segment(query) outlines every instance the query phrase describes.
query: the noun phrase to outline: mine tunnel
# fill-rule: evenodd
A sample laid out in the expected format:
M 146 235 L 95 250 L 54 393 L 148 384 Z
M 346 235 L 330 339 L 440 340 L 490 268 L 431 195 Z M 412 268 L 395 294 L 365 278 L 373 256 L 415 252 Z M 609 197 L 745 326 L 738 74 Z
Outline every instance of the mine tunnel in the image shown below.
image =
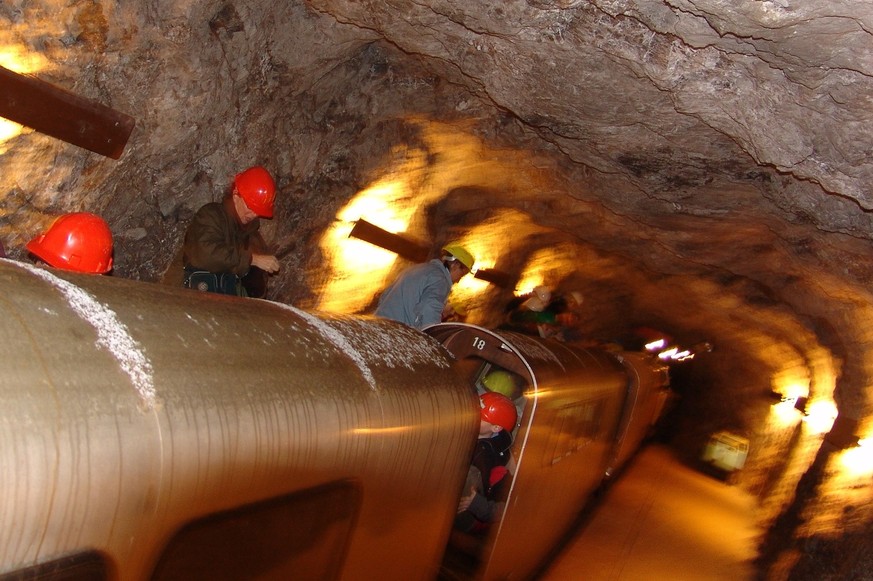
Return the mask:
M 873 9 L 864 3 L 737 0 L 730 3 L 707 1 L 512 0 L 507 2 L 294 0 L 286 2 L 61 2 L 40 0 L 0 6 L 1 97 L 0 152 L 0 238 L 10 260 L 29 261 L 24 245 L 63 213 L 86 211 L 103 216 L 114 234 L 114 276 L 156 285 L 180 285 L 182 236 L 198 207 L 222 198 L 236 173 L 254 164 L 269 168 L 277 183 L 276 214 L 260 228 L 282 268 L 268 280 L 266 299 L 304 310 L 341 314 L 371 314 L 381 291 L 416 257 L 433 259 L 448 240 L 469 246 L 482 276 L 468 276 L 453 289 L 452 299 L 465 306 L 467 323 L 498 328 L 510 300 L 539 286 L 582 299 L 574 329 L 578 341 L 640 349 L 652 329 L 694 356 L 670 363 L 671 386 L 678 395 L 659 436 L 688 466 L 697 466 L 713 434 L 728 433 L 748 442 L 748 458 L 722 478 L 757 499 L 758 574 L 767 579 L 863 579 L 870 575 L 873 531 L 870 397 L 873 393 L 871 220 L 873 47 Z M 401 245 L 390 249 L 352 231 L 364 223 Z

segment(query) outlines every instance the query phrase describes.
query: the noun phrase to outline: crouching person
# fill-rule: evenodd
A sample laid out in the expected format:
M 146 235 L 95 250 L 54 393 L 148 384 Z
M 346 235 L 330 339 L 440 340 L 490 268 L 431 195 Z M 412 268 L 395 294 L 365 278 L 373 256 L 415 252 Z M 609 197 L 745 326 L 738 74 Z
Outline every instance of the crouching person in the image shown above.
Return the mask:
M 480 397 L 480 430 L 464 490 L 458 506 L 458 513 L 454 522 L 454 529 L 460 532 L 476 535 L 485 533 L 490 523 L 498 521 L 502 515 L 504 505 L 501 492 L 511 477 L 505 466 L 509 460 L 512 441 L 511 435 L 517 420 L 517 410 L 512 401 L 504 395 L 494 392 L 485 392 Z
M 209 203 L 199 209 L 188 228 L 185 234 L 183 260 L 185 269 L 184 286 L 203 291 L 242 296 L 250 296 L 241 280 L 254 266 L 269 275 L 279 271 L 278 258 L 263 251 L 266 246 L 259 233 L 260 218 L 271 219 L 274 211 L 275 183 L 267 170 L 256 165 L 235 176 L 232 191 L 220 202 Z

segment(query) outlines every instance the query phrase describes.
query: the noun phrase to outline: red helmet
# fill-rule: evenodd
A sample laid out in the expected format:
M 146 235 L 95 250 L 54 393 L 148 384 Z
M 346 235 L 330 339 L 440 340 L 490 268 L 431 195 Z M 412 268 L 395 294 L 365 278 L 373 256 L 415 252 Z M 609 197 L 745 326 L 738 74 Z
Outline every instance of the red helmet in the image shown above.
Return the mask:
M 51 266 L 77 272 L 103 274 L 111 270 L 113 244 L 111 231 L 103 219 L 91 213 L 70 213 L 57 218 L 45 233 L 36 237 L 26 245 L 27 250 Z
M 511 400 L 507 397 L 499 393 L 493 392 L 486 392 L 480 396 L 480 419 L 495 425 L 499 426 L 505 430 L 512 430 L 515 426 L 517 419 L 517 411 Z
M 272 218 L 274 210 L 275 188 L 274 180 L 265 168 L 258 166 L 254 166 L 236 175 L 234 182 L 237 191 L 251 211 L 261 217 Z

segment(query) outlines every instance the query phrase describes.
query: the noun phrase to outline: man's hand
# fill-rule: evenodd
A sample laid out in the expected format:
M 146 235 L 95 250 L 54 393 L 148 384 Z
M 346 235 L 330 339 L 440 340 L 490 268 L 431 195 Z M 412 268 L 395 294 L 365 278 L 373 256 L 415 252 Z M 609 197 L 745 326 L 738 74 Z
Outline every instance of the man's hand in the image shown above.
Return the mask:
M 280 268 L 279 262 L 275 256 L 271 255 L 255 254 L 253 252 L 252 257 L 251 264 L 270 274 L 278 272 Z
M 459 503 L 457 512 L 459 513 L 464 511 L 468 509 L 473 500 L 477 493 L 474 485 L 470 490 L 470 496 L 462 496 Z

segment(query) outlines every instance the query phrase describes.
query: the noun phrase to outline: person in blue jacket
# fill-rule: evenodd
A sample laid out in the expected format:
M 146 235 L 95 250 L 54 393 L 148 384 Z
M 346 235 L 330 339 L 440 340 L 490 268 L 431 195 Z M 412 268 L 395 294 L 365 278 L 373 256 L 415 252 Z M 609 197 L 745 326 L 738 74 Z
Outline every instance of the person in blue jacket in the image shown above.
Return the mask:
M 452 286 L 472 270 L 474 263 L 474 256 L 457 242 L 451 242 L 442 248 L 441 258 L 413 266 L 402 272 L 394 282 L 385 290 L 380 298 L 375 314 L 381 317 L 392 319 L 418 329 L 440 322 L 442 313 Z

